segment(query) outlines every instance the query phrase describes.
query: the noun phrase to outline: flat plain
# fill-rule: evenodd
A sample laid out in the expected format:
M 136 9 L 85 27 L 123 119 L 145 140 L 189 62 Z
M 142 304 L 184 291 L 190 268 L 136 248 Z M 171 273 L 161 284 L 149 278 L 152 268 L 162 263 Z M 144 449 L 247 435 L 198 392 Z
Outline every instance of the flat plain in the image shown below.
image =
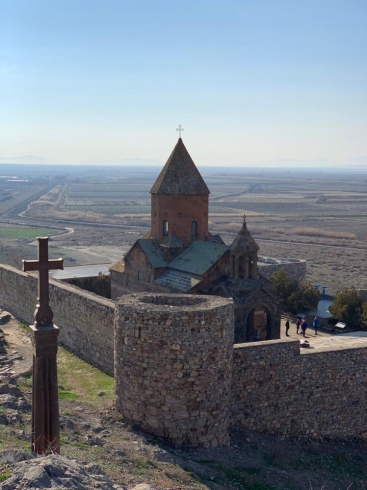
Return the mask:
M 245 214 L 248 228 L 260 246 L 260 255 L 282 258 L 302 258 L 307 260 L 307 280 L 328 286 L 328 292 L 334 293 L 343 286 L 367 288 L 367 279 L 364 272 L 367 255 L 366 231 L 367 187 L 367 167 L 348 169 L 334 168 L 286 169 L 214 168 L 202 167 L 201 172 L 210 190 L 210 231 L 220 234 L 226 243 L 230 243 L 240 228 Z M 52 254 L 64 256 L 66 265 L 81 265 L 89 263 L 105 263 L 117 261 L 134 241 L 146 233 L 150 226 L 150 196 L 149 191 L 160 171 L 159 167 L 92 167 L 88 169 L 77 167 L 51 176 L 45 193 L 28 202 L 23 206 L 18 194 L 9 194 L 0 211 L 8 228 L 51 226 Z M 13 240 L 3 237 L 0 230 L 0 261 L 9 261 L 9 252 L 12 257 L 22 254 L 27 258 L 34 253 L 32 240 L 18 239 Z M 9 211 L 17 206 L 9 221 Z M 44 172 L 50 174 L 49 166 Z

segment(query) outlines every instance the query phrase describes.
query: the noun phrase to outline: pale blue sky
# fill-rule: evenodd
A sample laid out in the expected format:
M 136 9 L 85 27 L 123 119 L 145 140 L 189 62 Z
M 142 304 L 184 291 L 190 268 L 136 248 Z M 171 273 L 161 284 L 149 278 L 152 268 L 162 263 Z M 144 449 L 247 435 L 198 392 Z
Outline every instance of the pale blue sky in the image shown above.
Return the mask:
M 367 155 L 367 0 L 187 0 L 183 1 L 165 0 L 0 0 L 0 156 L 38 155 L 63 163 L 77 163 L 88 160 L 115 160 L 132 157 L 166 160 L 177 139 L 176 126 L 181 123 L 184 127 L 183 140 L 198 165 L 228 165 L 288 159 L 350 162 Z

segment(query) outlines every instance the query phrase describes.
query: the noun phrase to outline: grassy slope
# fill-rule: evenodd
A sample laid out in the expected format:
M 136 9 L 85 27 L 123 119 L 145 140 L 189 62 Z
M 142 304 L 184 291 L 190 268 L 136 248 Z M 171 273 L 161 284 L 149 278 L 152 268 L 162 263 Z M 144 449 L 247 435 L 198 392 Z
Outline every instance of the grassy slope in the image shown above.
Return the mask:
M 344 443 L 283 441 L 273 437 L 242 431 L 233 431 L 231 447 L 212 450 L 182 450 L 168 447 L 152 437 L 145 435 L 123 421 L 113 409 L 113 379 L 59 347 L 58 361 L 60 396 L 61 454 L 80 460 L 99 464 L 114 481 L 129 488 L 138 483 L 149 482 L 156 490 L 227 490 L 242 489 L 265 490 L 287 489 L 302 490 L 347 490 L 362 490 L 367 488 L 366 448 L 364 444 Z M 0 435 L 0 449 L 10 448 L 29 449 L 30 414 L 22 415 L 23 422 L 13 425 L 3 426 Z M 20 385 L 29 401 L 31 388 L 31 377 L 20 378 Z M 9 475 L 9 467 L 0 463 L 0 481 Z M 97 445 L 91 443 L 90 438 L 97 438 Z M 96 420 L 100 427 L 92 431 Z M 0 415 L 5 410 L 0 405 Z

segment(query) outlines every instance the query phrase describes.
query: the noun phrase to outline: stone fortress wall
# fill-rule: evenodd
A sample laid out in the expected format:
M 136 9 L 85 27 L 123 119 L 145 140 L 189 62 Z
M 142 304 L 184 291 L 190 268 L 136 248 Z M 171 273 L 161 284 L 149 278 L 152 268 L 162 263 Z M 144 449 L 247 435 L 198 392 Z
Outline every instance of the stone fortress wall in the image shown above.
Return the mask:
M 72 286 L 50 280 L 50 299 L 56 325 L 60 327 L 60 342 L 71 351 L 109 374 L 113 374 L 113 360 L 115 356 L 117 405 L 124 415 L 141 424 L 145 429 L 180 445 L 212 447 L 226 442 L 228 426 L 246 428 L 283 437 L 306 438 L 325 438 L 338 440 L 367 438 L 366 392 L 367 388 L 367 348 L 304 350 L 301 354 L 298 340 L 287 339 L 232 345 L 233 332 L 231 324 L 233 316 L 231 301 L 211 296 L 199 296 L 201 303 L 195 303 L 195 296 L 183 296 L 169 304 L 170 295 L 152 295 L 147 293 L 125 296 L 117 304 Z M 32 324 L 37 292 L 37 278 L 8 266 L 0 265 L 0 306 L 27 322 Z M 114 348 L 114 322 L 116 331 L 116 348 Z
M 288 438 L 321 438 L 341 440 L 357 438 L 367 439 L 367 413 L 365 409 L 367 400 L 367 348 L 347 348 L 340 350 L 327 349 L 315 351 L 311 349 L 300 349 L 298 340 L 281 339 L 272 341 L 247 344 L 238 344 L 234 346 L 231 408 L 232 412 L 231 424 L 235 427 L 239 425 L 258 432 L 262 432 Z
M 54 323 L 60 327 L 59 336 L 59 343 L 78 356 L 107 373 L 113 376 L 113 354 L 114 350 L 113 327 L 115 306 L 114 302 L 65 283 L 50 279 L 50 305 L 54 314 Z M 37 273 L 28 274 L 6 265 L 0 265 L 0 307 L 10 312 L 18 319 L 28 324 L 32 324 L 34 320 L 34 313 L 37 300 L 37 290 L 38 286 Z
M 184 295 L 139 293 L 125 297 L 117 306 L 115 329 L 115 388 L 117 409 L 126 417 L 137 422 L 148 432 L 165 438 L 176 445 L 213 447 L 229 443 L 228 430 L 230 414 L 230 396 L 233 347 L 233 301 L 219 297 Z
M 301 283 L 305 280 L 306 276 L 306 271 L 307 261 L 303 259 L 281 258 L 280 259 L 276 258 L 266 257 L 262 256 L 258 256 L 258 270 L 260 274 L 269 279 L 276 272 L 281 269 L 285 270 L 289 277 L 295 280 L 299 283 Z

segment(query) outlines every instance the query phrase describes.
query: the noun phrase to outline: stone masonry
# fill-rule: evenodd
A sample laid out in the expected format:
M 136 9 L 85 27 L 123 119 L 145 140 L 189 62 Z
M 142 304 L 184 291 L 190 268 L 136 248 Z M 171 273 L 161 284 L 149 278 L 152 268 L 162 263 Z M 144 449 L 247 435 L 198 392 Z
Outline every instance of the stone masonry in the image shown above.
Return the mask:
M 78 356 L 107 373 L 113 376 L 113 327 L 115 303 L 109 300 L 67 284 L 50 279 L 50 304 L 53 311 L 55 324 L 60 327 L 59 343 Z M 37 295 L 37 278 L 35 274 L 28 274 L 6 265 L 0 265 L 0 307 L 14 314 L 18 319 L 30 324 L 34 322 L 34 313 Z
M 175 445 L 213 447 L 228 443 L 228 431 L 230 412 L 230 392 L 233 346 L 233 300 L 205 296 L 142 293 L 123 297 L 118 304 L 115 325 L 115 383 L 117 409 L 127 418 L 138 422 L 145 431 L 163 437 Z
M 288 339 L 253 344 L 238 344 L 234 346 L 232 388 L 232 410 L 231 425 L 235 427 L 240 425 L 252 430 L 284 437 L 299 438 L 323 438 L 341 440 L 358 438 L 367 439 L 367 414 L 365 409 L 367 400 L 367 348 L 345 348 L 339 351 L 329 347 L 322 350 L 300 349 L 298 340 Z
M 279 259 L 259 256 L 257 265 L 260 274 L 266 278 L 270 279 L 272 275 L 279 271 L 281 269 L 283 269 L 291 279 L 296 280 L 299 284 L 306 280 L 306 273 L 307 261 L 303 259 Z
M 60 333 L 62 344 L 91 364 L 113 375 L 115 357 L 115 377 L 117 408 L 128 418 L 137 422 L 147 431 L 166 438 L 174 444 L 186 446 L 214 446 L 228 442 L 227 428 L 241 426 L 256 431 L 287 438 L 367 439 L 367 347 L 340 347 L 300 350 L 299 340 L 285 339 L 233 345 L 233 301 L 214 296 L 155 294 L 144 293 L 126 296 L 122 303 L 115 303 L 74 287 L 50 280 L 50 301 Z M 38 279 L 8 266 L 0 265 L 0 307 L 12 312 L 17 318 L 32 323 Z M 114 318 L 116 331 L 114 344 Z

